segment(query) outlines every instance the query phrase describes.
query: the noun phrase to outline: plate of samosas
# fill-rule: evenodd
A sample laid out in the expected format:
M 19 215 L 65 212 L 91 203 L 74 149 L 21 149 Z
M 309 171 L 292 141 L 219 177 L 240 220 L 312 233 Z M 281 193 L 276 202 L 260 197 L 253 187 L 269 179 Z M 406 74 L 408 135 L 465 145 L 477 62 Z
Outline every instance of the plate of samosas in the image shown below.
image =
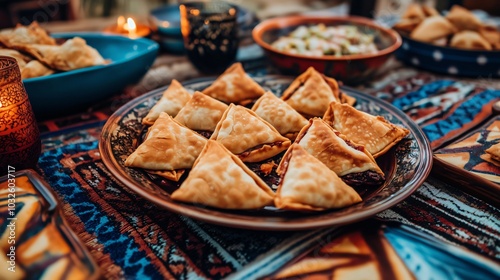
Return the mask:
M 461 6 L 455 5 L 443 15 L 433 8 L 428 6 L 417 4 L 411 4 L 398 22 L 393 27 L 403 37 L 403 44 L 396 54 L 400 60 L 418 67 L 437 72 L 454 75 L 481 77 L 500 77 L 500 39 L 500 28 L 493 23 L 482 20 L 472 12 Z
M 338 85 L 337 81 L 310 68 L 298 77 L 282 76 L 250 77 L 237 62 L 218 77 L 195 80 L 181 84 L 175 80 L 167 87 L 156 90 L 130 101 L 112 115 L 104 126 L 99 145 L 103 161 L 116 178 L 132 190 L 151 202 L 172 211 L 207 222 L 234 227 L 271 230 L 289 230 L 308 229 L 349 223 L 369 217 L 401 201 L 421 185 L 430 171 L 432 164 L 431 150 L 423 133 L 405 114 L 383 101 Z
M 120 91 L 128 84 L 138 81 L 146 72 L 156 57 L 158 46 L 154 41 L 147 39 L 130 39 L 122 36 L 96 33 L 68 33 L 50 34 L 37 23 L 33 22 L 29 26 L 17 25 L 15 28 L 0 30 L 0 56 L 10 56 L 16 58 L 20 69 L 22 78 L 36 116 L 40 117 L 53 116 L 81 109 Z

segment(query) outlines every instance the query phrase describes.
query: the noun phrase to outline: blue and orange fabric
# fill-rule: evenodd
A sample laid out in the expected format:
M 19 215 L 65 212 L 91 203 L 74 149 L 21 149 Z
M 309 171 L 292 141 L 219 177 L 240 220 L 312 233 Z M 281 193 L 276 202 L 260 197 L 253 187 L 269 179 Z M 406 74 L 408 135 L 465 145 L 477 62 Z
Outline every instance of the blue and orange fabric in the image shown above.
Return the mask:
M 163 210 L 140 197 L 114 178 L 100 159 L 98 147 L 98 137 L 109 111 L 104 110 L 97 114 L 91 113 L 75 119 L 73 123 L 53 121 L 41 123 L 43 152 L 40 158 L 38 170 L 52 187 L 63 205 L 65 216 L 72 228 L 86 245 L 101 268 L 103 276 L 108 279 L 126 278 L 143 279 L 219 279 L 224 278 L 251 265 L 255 260 L 278 255 L 290 260 L 295 248 L 303 245 L 307 236 L 326 236 L 332 229 L 309 232 L 267 232 L 228 228 L 207 224 Z M 407 225 L 439 240 L 445 240 L 496 260 L 500 259 L 498 248 L 500 221 L 500 211 L 493 206 L 431 176 L 412 196 L 396 206 L 377 215 L 377 222 L 391 221 Z M 437 80 L 426 76 L 421 79 L 424 83 L 414 83 L 415 77 L 400 82 L 400 87 L 386 87 L 377 92 L 412 117 L 421 127 L 435 148 L 440 146 L 491 117 L 491 104 L 500 97 L 500 91 L 449 79 Z

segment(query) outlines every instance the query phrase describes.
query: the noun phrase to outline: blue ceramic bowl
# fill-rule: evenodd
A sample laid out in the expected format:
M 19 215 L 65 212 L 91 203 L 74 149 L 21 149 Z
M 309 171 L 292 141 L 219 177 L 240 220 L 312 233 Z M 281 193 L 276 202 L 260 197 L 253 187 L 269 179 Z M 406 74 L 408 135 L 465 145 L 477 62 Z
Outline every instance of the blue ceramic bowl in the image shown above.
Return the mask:
M 109 59 L 111 63 L 106 65 L 89 67 L 65 72 L 56 73 L 48 76 L 25 79 L 23 81 L 37 120 L 57 116 L 82 110 L 119 92 L 128 85 L 138 82 L 148 70 L 153 63 L 157 55 L 159 47 L 157 43 L 151 40 L 142 38 L 136 39 L 130 39 L 123 36 L 98 33 L 57 33 L 51 35 L 55 38 L 63 38 L 68 39 L 78 36 L 86 40 L 87 44 L 95 48 L 105 59 Z
M 406 36 L 402 35 L 403 42 L 402 47 L 396 51 L 396 56 L 399 60 L 422 69 L 449 75 L 488 78 L 500 77 L 500 51 L 490 51 L 468 50 L 446 47 L 438 46 L 414 40 Z
M 167 36 L 159 34 L 153 34 L 152 39 L 159 43 L 161 49 L 166 52 L 174 54 L 185 54 L 185 50 L 184 43 L 182 38 L 172 37 Z

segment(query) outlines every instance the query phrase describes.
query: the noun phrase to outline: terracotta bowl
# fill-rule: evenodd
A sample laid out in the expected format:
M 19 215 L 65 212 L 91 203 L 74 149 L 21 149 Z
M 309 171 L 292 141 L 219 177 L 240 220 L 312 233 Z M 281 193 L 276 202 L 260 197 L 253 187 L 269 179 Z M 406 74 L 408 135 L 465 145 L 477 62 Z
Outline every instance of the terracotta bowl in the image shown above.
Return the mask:
M 253 38 L 257 44 L 261 46 L 273 64 L 284 73 L 296 75 L 301 73 L 311 66 L 317 70 L 337 79 L 347 84 L 358 84 L 371 78 L 377 71 L 402 44 L 402 40 L 399 34 L 393 30 L 385 28 L 373 21 L 367 18 L 351 16 L 345 17 L 325 17 L 303 16 L 287 16 L 269 19 L 262 22 L 255 27 L 252 32 Z M 356 25 L 362 32 L 375 35 L 375 42 L 379 50 L 376 54 L 367 54 L 347 55 L 339 57 L 328 55 L 317 57 L 286 53 L 278 50 L 270 45 L 280 37 L 287 35 L 297 27 L 303 25 L 313 25 L 323 23 L 328 26 L 341 25 Z

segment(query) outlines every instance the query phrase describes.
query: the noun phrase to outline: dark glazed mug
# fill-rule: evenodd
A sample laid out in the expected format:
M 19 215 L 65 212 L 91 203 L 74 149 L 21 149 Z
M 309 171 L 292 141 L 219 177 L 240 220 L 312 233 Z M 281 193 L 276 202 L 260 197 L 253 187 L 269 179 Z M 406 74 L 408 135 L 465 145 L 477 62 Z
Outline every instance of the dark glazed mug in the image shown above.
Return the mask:
M 41 143 L 39 129 L 33 111 L 23 84 L 19 67 L 16 60 L 12 57 L 0 56 L 0 175 L 23 169 L 35 167 L 41 152 Z
M 195 1 L 180 4 L 181 26 L 185 49 L 190 60 L 196 68 L 202 72 L 209 74 L 217 74 L 221 73 L 230 65 L 235 61 L 238 45 L 237 9 L 233 6 L 225 2 L 216 1 L 200 2 Z

